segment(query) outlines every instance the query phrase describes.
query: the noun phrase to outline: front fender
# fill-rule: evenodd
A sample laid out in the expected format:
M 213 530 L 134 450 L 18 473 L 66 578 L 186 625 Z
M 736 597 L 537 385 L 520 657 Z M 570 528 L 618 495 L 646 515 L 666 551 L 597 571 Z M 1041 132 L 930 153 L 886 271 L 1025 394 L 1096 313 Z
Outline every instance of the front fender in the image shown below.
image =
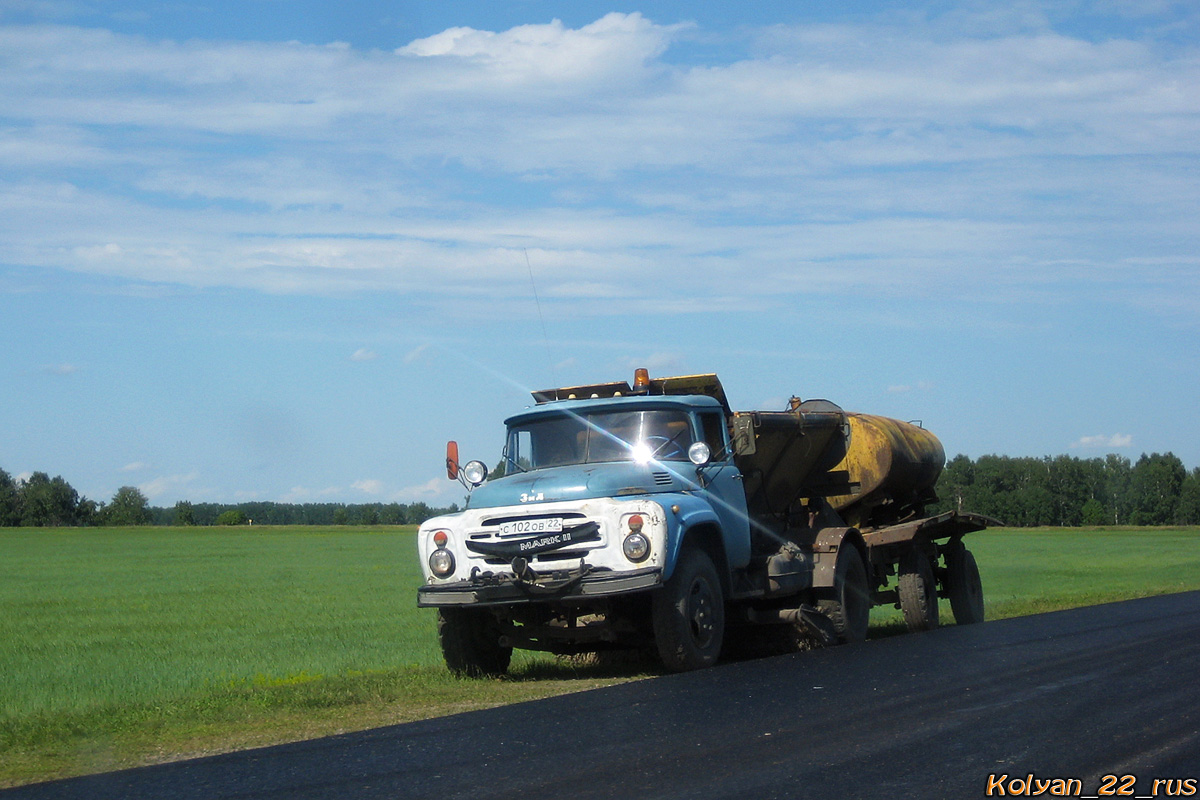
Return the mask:
M 665 508 L 668 525 L 666 551 L 667 556 L 662 578 L 665 582 L 672 575 L 687 532 L 701 526 L 709 526 L 721 530 L 719 518 L 713 508 L 705 499 L 686 494 L 676 494 L 654 498 Z

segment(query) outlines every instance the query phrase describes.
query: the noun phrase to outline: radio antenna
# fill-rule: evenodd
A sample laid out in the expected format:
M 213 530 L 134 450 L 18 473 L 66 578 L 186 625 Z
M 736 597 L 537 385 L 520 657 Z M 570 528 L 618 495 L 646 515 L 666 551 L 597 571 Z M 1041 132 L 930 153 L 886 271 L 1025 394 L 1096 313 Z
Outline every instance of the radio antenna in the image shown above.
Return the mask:
M 526 260 L 529 277 L 542 330 L 547 356 L 548 365 L 551 372 L 551 376 L 555 383 L 557 382 L 546 325 L 542 311 L 530 260 L 526 248 L 522 248 Z

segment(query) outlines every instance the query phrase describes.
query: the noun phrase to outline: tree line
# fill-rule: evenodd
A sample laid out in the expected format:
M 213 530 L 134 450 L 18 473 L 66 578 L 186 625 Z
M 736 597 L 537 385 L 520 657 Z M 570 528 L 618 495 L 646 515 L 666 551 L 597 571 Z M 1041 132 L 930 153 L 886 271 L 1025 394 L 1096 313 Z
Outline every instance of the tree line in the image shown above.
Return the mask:
M 974 512 L 997 518 L 1009 526 L 1184 525 L 1200 524 L 1200 467 L 1189 472 L 1178 457 L 1169 453 L 1143 454 L 1135 463 L 1119 455 L 1088 459 L 1065 456 L 1028 458 L 987 455 L 974 460 L 960 454 L 947 463 L 937 483 L 938 504 L 929 508 L 930 512 L 957 510 Z
M 432 517 L 458 510 L 457 503 L 445 508 L 432 507 L 423 502 L 411 503 L 375 503 L 363 504 L 317 503 L 295 504 L 260 501 L 235 504 L 195 503 L 180 501 L 171 508 L 151 508 L 151 525 L 238 525 L 242 524 L 289 525 L 388 525 L 419 524 Z
M 989 455 L 973 460 L 962 454 L 948 461 L 937 483 L 939 502 L 929 508 L 930 514 L 953 509 L 988 515 L 1014 527 L 1043 526 L 1200 524 L 1200 467 L 1189 472 L 1177 456 L 1169 454 L 1143 454 L 1135 463 L 1119 455 L 1088 459 L 1065 456 L 1036 458 Z M 173 507 L 151 507 L 142 492 L 133 486 L 120 487 L 107 504 L 81 496 L 61 477 L 35 471 L 28 479 L 16 480 L 0 468 L 0 527 L 139 525 L 334 525 L 419 524 L 430 517 L 459 510 L 456 503 L 446 508 L 431 507 L 422 502 L 355 504 L 250 502 L 235 504 L 177 502 Z
M 26 479 L 15 479 L 0 468 L 0 527 L 130 526 L 135 525 L 233 525 L 257 524 L 278 525 L 378 525 L 418 524 L 431 517 L 459 510 L 456 503 L 447 508 L 432 507 L 423 502 L 355 504 L 325 503 L 296 504 L 265 502 L 230 504 L 178 502 L 172 507 L 152 507 L 143 493 L 134 486 L 120 487 L 108 503 L 94 501 L 80 494 L 61 476 L 51 477 L 45 472 L 36 472 Z

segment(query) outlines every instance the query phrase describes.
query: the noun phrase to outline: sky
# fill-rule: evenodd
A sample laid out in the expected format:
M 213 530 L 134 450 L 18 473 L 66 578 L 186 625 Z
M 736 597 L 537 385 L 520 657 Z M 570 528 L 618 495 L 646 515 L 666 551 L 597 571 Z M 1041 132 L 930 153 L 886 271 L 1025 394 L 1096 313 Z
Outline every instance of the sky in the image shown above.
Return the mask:
M 497 463 L 506 417 L 525 408 L 534 389 L 627 379 L 642 365 L 658 376 L 717 372 L 735 409 L 782 409 L 789 397 L 826 398 L 848 409 L 923 422 L 952 454 L 1127 456 L 1172 451 L 1191 469 L 1200 462 L 1200 7 L 1190 0 L 790 3 L 417 2 L 0 0 L 0 468 L 17 477 L 41 470 L 104 502 L 121 486 L 137 486 L 155 506 L 191 502 L 462 502 L 463 490 L 444 476 L 445 440 L 458 440 L 463 457 Z

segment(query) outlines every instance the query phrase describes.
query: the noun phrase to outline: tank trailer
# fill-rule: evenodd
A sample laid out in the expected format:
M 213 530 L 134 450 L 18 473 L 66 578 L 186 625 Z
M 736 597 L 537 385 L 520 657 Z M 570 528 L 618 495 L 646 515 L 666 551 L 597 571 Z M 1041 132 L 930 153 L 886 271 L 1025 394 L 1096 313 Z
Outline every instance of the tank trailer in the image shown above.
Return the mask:
M 786 411 L 732 411 L 716 374 L 651 379 L 646 370 L 636 370 L 633 386 L 626 381 L 533 392 L 536 404 L 506 420 L 507 436 L 500 464 L 491 474 L 479 460 L 460 465 L 456 443 L 447 445 L 447 474 L 471 490 L 465 509 L 421 524 L 417 543 L 426 581 L 418 590 L 418 606 L 438 609 L 438 638 L 449 669 L 467 675 L 504 674 L 514 648 L 573 654 L 633 649 L 655 653 L 668 671 L 709 667 L 726 651 L 809 641 L 829 644 L 864 640 L 873 605 L 899 606 L 909 630 L 927 630 L 939 624 L 938 598 L 948 598 L 956 624 L 972 624 L 984 619 L 983 595 L 975 559 L 962 542 L 964 535 L 996 523 L 982 516 L 954 511 L 926 516 L 946 455 L 937 437 L 917 425 L 874 415 L 848 413 L 829 401 L 792 399 Z

